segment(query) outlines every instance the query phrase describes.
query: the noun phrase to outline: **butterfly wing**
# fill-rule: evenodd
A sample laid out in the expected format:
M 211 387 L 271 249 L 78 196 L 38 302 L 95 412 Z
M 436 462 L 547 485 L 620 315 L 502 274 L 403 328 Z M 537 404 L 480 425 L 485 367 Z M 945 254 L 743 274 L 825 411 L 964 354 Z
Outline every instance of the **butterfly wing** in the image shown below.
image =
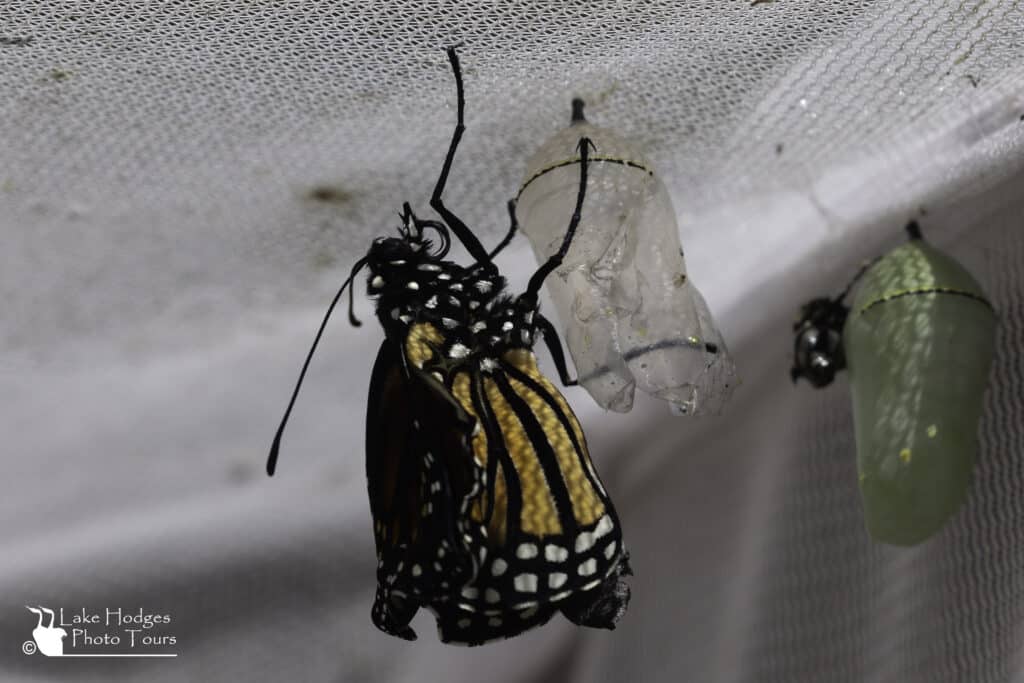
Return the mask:
M 451 384 L 451 391 L 462 407 L 483 426 L 471 438 L 474 456 L 487 467 L 486 489 L 472 499 L 468 512 L 469 519 L 487 526 L 487 558 L 476 577 L 463 588 L 458 600 L 438 615 L 441 638 L 447 642 L 474 644 L 510 637 L 547 621 L 558 610 L 576 624 L 612 629 L 627 607 L 630 589 L 620 577 L 630 572 L 616 512 L 591 462 L 580 424 L 559 391 L 541 374 L 531 351 L 519 350 L 507 352 L 495 372 L 457 372 Z
M 378 558 L 377 593 L 371 616 L 375 625 L 387 633 L 410 640 L 416 636 L 408 624 L 420 606 L 442 604 L 472 578 L 480 559 L 466 549 L 477 544 L 478 528 L 460 518 L 460 508 L 465 507 L 465 500 L 483 487 L 482 471 L 471 458 L 468 439 L 475 422 L 447 393 L 437 379 L 415 368 L 407 368 L 396 344 L 386 339 L 380 348 L 371 378 L 367 420 L 367 470 L 368 490 Z

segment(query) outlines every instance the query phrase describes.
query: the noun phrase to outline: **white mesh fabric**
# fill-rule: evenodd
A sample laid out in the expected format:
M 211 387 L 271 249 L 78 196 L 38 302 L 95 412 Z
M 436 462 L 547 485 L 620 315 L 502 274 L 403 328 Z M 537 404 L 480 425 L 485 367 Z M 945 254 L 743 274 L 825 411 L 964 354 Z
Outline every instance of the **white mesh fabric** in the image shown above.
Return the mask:
M 1024 19 L 1018 2 L 663 2 L 369 3 L 15 2 L 0 7 L 0 460 L 0 677 L 10 681 L 103 680 L 477 680 L 483 670 L 494 680 L 983 681 L 1024 680 L 1022 643 L 1021 376 L 1021 184 L 1024 180 Z M 729 343 L 743 382 L 721 417 L 688 423 L 644 404 L 627 416 L 604 416 L 579 389 L 568 391 L 622 518 L 637 574 L 632 607 L 616 633 L 595 633 L 557 622 L 512 642 L 467 652 L 436 644 L 429 615 L 416 618 L 421 641 L 412 647 L 376 633 L 368 621 L 374 564 L 362 460 L 365 387 L 380 331 L 333 322 L 286 434 L 279 478 L 262 478 L 262 459 L 324 305 L 374 235 L 393 233 L 403 199 L 423 214 L 454 124 L 454 88 L 442 47 L 461 42 L 469 124 L 445 198 L 489 245 L 505 232 L 505 202 L 516 190 L 528 153 L 564 124 L 570 96 L 586 98 L 588 119 L 640 142 L 670 187 L 690 268 Z M 821 393 L 788 385 L 790 322 L 801 300 L 840 289 L 860 261 L 896 244 L 905 219 L 922 211 L 925 234 L 972 269 L 992 297 L 1001 322 L 976 479 L 968 505 L 935 542 L 909 552 L 872 546 L 861 528 L 846 385 Z M 173 662 L 114 660 L 62 666 L 17 651 L 35 623 L 24 604 L 166 608 L 177 620 L 182 655 Z M 525 243 L 519 241 L 500 263 L 520 290 L 534 265 Z

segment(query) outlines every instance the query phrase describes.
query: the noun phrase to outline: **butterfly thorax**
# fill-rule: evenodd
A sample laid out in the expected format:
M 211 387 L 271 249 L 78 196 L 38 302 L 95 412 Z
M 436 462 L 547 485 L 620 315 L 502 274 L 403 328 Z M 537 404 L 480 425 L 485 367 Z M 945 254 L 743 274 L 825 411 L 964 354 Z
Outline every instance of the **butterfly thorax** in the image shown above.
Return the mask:
M 416 330 L 418 337 L 425 327 L 432 330 L 429 343 L 434 347 L 431 355 L 445 371 L 470 364 L 489 372 L 495 359 L 512 349 L 531 349 L 535 341 L 537 301 L 531 297 L 511 297 L 505 291 L 506 281 L 490 263 L 466 267 L 430 254 L 428 245 L 408 238 L 390 238 L 375 241 L 367 258 L 369 295 L 375 297 L 377 316 L 388 337 L 401 343 L 409 339 L 411 330 Z

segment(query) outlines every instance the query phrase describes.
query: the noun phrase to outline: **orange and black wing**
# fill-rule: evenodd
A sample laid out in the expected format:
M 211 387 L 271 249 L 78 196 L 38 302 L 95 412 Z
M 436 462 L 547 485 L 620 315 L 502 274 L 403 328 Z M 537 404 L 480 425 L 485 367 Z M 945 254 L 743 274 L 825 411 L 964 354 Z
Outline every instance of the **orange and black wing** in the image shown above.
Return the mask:
M 475 459 L 486 464 L 485 488 L 470 500 L 468 518 L 487 529 L 487 557 L 473 580 L 465 584 L 458 599 L 438 614 L 441 639 L 447 642 L 474 644 L 510 637 L 547 621 L 557 610 L 579 625 L 612 629 L 628 605 L 629 589 L 621 577 L 631 573 L 618 519 L 612 503 L 592 463 L 580 424 L 562 395 L 538 369 L 534 355 L 525 349 L 507 352 L 490 372 L 464 371 L 454 374 L 449 389 L 464 410 L 483 425 L 470 438 Z
M 371 618 L 382 631 L 410 640 L 416 636 L 408 624 L 420 606 L 443 604 L 474 576 L 479 559 L 468 549 L 480 544 L 480 529 L 460 515 L 468 498 L 483 488 L 482 470 L 473 463 L 468 438 L 476 423 L 434 378 L 421 370 L 407 368 L 395 342 L 385 339 L 379 351 L 370 382 L 366 435 L 368 491 L 378 558 L 377 592 Z
M 532 351 L 512 350 L 483 370 L 470 365 L 454 368 L 445 376 L 438 372 L 443 334 L 431 325 L 414 325 L 400 350 L 385 341 L 374 370 L 367 435 L 370 490 L 380 562 L 374 620 L 383 631 L 410 638 L 408 623 L 419 606 L 429 606 L 436 616 L 442 641 L 474 645 L 515 635 L 546 622 L 558 610 L 576 624 L 612 629 L 628 605 L 629 589 L 621 576 L 631 573 L 616 511 L 591 461 L 581 426 L 560 391 L 539 371 Z

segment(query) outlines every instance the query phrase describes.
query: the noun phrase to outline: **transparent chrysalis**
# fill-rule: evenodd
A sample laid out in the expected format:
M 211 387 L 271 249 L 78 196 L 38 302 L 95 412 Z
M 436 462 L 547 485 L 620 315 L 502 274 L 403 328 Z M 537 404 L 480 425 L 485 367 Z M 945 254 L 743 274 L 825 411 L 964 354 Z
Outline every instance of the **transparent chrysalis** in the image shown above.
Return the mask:
M 847 292 L 835 299 L 817 299 L 806 305 L 797 326 L 793 378 L 806 377 L 817 386 L 825 386 L 845 364 L 850 374 L 859 478 L 867 527 L 876 541 L 905 546 L 920 543 L 939 530 L 966 499 L 977 450 L 977 431 L 994 350 L 995 313 L 977 281 L 958 263 L 923 240 L 915 223 L 909 224 L 910 241 L 883 256 L 865 270 L 849 309 L 841 302 Z
M 584 135 L 593 142 L 585 206 L 574 243 L 556 276 L 547 281 L 581 384 L 603 408 L 626 413 L 632 408 L 635 388 L 668 402 L 676 414 L 716 412 L 732 392 L 735 373 L 733 362 L 703 298 L 686 273 L 674 208 L 664 185 L 636 146 L 607 130 L 587 123 L 583 116 L 583 101 L 574 99 L 572 124 L 544 143 L 528 162 L 516 206 L 522 231 L 528 236 L 539 263 L 545 261 L 559 246 L 565 215 L 574 205 L 579 160 L 578 141 Z

